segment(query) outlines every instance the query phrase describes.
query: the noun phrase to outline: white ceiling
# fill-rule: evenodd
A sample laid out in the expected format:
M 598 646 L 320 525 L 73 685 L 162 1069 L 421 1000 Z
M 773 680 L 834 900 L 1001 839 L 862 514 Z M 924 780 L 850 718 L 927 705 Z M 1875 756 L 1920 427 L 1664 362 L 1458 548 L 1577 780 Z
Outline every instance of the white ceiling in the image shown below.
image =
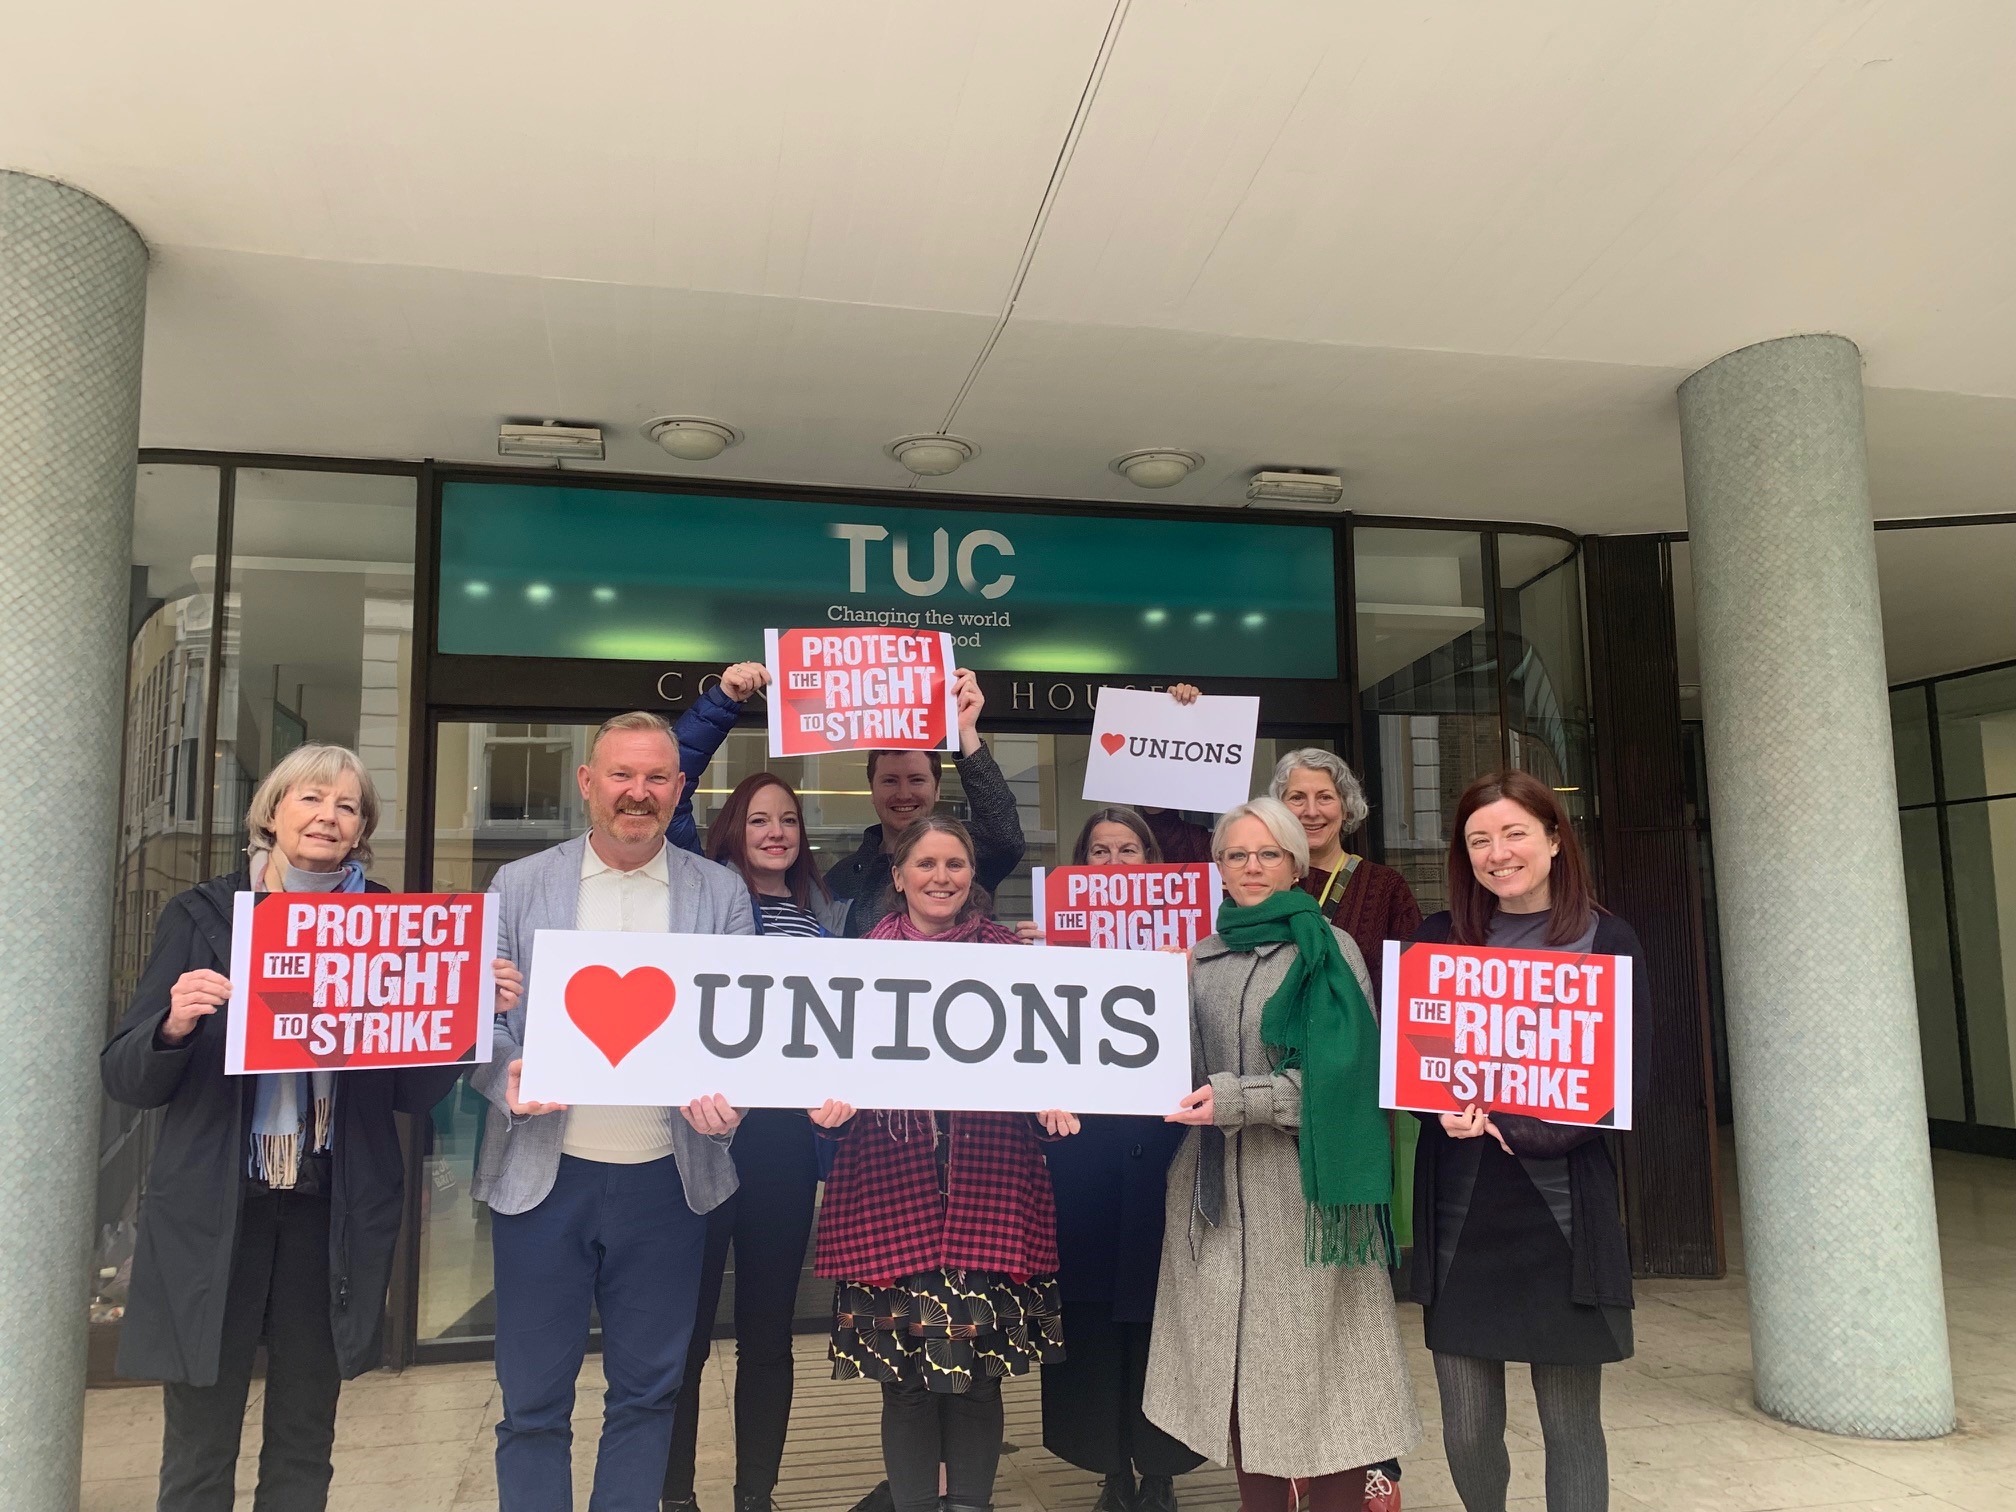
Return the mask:
M 1896 684 L 2016 659 L 2016 523 L 1880 530 L 1875 538 L 1888 682 Z M 1700 682 L 1691 554 L 1685 541 L 1673 546 L 1676 623 L 1680 682 L 1691 695 Z
M 0 164 L 76 182 L 124 212 L 154 247 L 142 440 L 150 445 L 491 461 L 501 418 L 569 417 L 611 428 L 610 469 L 854 485 L 909 483 L 880 447 L 895 434 L 950 425 L 983 453 L 939 488 L 1150 503 L 1234 503 L 1257 466 L 1335 468 L 1360 511 L 1531 520 L 1607 532 L 1684 526 L 1673 387 L 1728 349 L 1798 330 L 1839 330 L 1864 347 L 1874 503 L 1885 517 L 2016 509 L 2016 174 L 2016 11 L 2004 0 L 1528 0 L 1522 4 L 1309 0 L 1173 5 L 1164 0 L 769 0 L 419 6 L 371 0 L 321 9 L 209 0 L 194 9 L 95 2 L 10 15 L 9 55 L 62 62 L 12 71 L 0 101 Z M 677 464 L 636 431 L 657 413 L 717 414 L 749 438 L 714 464 Z M 1208 463 L 1168 494 L 1143 494 L 1105 469 L 1114 454 L 1156 444 L 1200 450 Z

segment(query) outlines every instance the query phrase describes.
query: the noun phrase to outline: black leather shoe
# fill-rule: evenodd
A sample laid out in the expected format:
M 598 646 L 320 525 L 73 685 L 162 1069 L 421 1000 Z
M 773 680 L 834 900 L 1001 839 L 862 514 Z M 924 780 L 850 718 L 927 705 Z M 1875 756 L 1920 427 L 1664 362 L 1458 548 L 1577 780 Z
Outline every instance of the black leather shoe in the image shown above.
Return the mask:
M 880 1482 L 851 1508 L 848 1512 L 894 1512 L 894 1501 L 887 1480 Z
M 735 1512 L 775 1512 L 770 1491 L 746 1492 L 737 1487 L 734 1493 Z
M 1131 1473 L 1123 1473 L 1106 1477 L 1102 1480 L 1099 1495 L 1093 1507 L 1093 1512 L 1136 1512 L 1136 1491 Z
M 1135 1502 L 1136 1512 L 1177 1512 L 1178 1505 L 1172 1477 L 1143 1475 L 1140 1480 Z
M 697 1496 L 689 1494 L 683 1497 L 664 1497 L 661 1502 L 661 1512 L 699 1512 Z

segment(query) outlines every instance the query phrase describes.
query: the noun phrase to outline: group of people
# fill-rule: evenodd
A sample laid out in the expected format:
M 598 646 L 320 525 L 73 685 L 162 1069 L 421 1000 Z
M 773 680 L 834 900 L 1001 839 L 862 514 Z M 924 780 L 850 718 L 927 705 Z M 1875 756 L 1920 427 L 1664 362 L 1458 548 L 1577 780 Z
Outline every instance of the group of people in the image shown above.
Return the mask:
M 498 1506 L 511 1512 L 569 1508 L 575 1382 L 598 1314 L 607 1387 L 591 1505 L 598 1512 L 693 1512 L 699 1386 L 730 1248 L 736 1265 L 735 1512 L 770 1512 L 791 1413 L 794 1297 L 817 1210 L 816 1273 L 834 1283 L 830 1356 L 835 1377 L 879 1383 L 885 1484 L 874 1496 L 894 1512 L 987 1512 L 1002 1446 L 1002 1381 L 1040 1366 L 1045 1447 L 1104 1478 L 1097 1512 L 1175 1512 L 1176 1478 L 1208 1459 L 1233 1465 L 1246 1512 L 1397 1507 L 1398 1460 L 1422 1434 L 1395 1306 L 1395 1121 L 1378 1106 L 1377 971 L 1389 938 L 1637 955 L 1631 929 L 1596 905 L 1577 838 L 1549 787 L 1517 771 L 1472 783 L 1455 810 L 1444 911 L 1424 921 L 1400 874 L 1345 848 L 1368 811 L 1357 779 L 1334 754 L 1312 747 L 1282 758 L 1269 790 L 1205 828 L 1175 814 L 1101 808 L 1084 823 L 1071 859 L 1086 866 L 1210 858 L 1225 884 L 1215 931 L 1190 951 L 1193 1090 L 1162 1118 L 927 1109 L 737 1109 L 716 1095 L 678 1107 L 569 1107 L 525 1101 L 521 1088 L 524 989 L 540 929 L 829 936 L 1018 946 L 1036 932 L 997 921 L 991 896 L 1025 850 L 1014 796 L 977 732 L 984 699 L 969 671 L 957 675 L 958 770 L 971 822 L 937 814 L 942 757 L 884 750 L 867 761 L 877 824 L 823 876 L 810 852 L 800 796 L 773 772 L 743 779 L 712 819 L 702 855 L 691 788 L 768 674 L 742 662 L 677 721 L 631 712 L 603 724 L 578 775 L 588 833 L 499 870 L 494 1057 L 469 1075 L 490 1106 L 472 1194 L 493 1214 Z M 105 1086 L 119 1101 L 166 1110 L 142 1208 L 119 1369 L 166 1388 L 160 1508 L 228 1509 L 256 1349 L 268 1349 L 257 1506 L 277 1512 L 325 1505 L 340 1381 L 373 1366 L 403 1202 L 395 1111 L 422 1114 L 449 1091 L 461 1067 L 226 1078 L 223 1027 L 235 892 L 363 891 L 379 801 L 354 752 L 315 744 L 284 757 L 252 799 L 248 866 L 171 899 L 131 1009 L 102 1054 Z M 1599 1367 L 1630 1355 L 1630 1277 L 1608 1144 L 1600 1133 L 1475 1109 L 1419 1119 L 1408 1287 L 1423 1307 L 1451 1471 L 1468 1512 L 1503 1512 L 1508 1482 L 1504 1362 L 1530 1363 L 1546 1441 L 1548 1508 L 1584 1512 L 1608 1501 Z

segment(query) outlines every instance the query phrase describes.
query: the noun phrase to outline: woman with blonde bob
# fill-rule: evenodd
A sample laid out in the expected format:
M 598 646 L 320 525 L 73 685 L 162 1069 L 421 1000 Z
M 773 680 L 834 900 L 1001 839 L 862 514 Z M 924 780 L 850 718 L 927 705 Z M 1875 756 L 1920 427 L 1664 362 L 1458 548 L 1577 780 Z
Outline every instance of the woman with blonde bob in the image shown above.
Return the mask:
M 1195 1450 L 1236 1469 L 1243 1512 L 1290 1512 L 1294 1479 L 1306 1479 L 1309 1512 L 1356 1512 L 1364 1506 L 1368 1467 L 1410 1450 L 1422 1436 L 1389 1284 L 1392 1178 L 1385 1116 L 1379 1107 L 1377 1035 L 1364 963 L 1354 942 L 1326 922 L 1315 899 L 1295 885 L 1309 865 L 1308 841 L 1295 815 L 1277 799 L 1259 797 L 1224 814 L 1212 838 L 1226 893 L 1214 933 L 1192 951 L 1192 1045 L 1199 1084 L 1169 1118 L 1192 1128 L 1170 1168 L 1165 1233 L 1144 1406 L 1147 1417 Z
M 313 1511 L 326 1505 L 339 1384 L 379 1363 L 381 1321 L 402 1208 L 402 1160 L 393 1112 L 423 1115 L 452 1087 L 460 1066 L 227 1076 L 224 1068 L 234 894 L 241 892 L 384 892 L 364 875 L 381 807 L 369 774 L 354 751 L 310 743 L 285 756 L 260 785 L 250 805 L 248 865 L 174 896 L 158 920 L 151 955 L 128 1013 L 100 1057 L 108 1095 L 131 1106 L 165 1110 L 147 1180 L 117 1363 L 121 1375 L 164 1382 L 165 1423 L 158 1505 L 165 1512 L 224 1512 L 233 1505 L 235 1471 L 255 1352 L 268 1347 L 257 1504 Z M 516 1000 L 521 984 L 514 967 L 496 961 L 499 1012 Z

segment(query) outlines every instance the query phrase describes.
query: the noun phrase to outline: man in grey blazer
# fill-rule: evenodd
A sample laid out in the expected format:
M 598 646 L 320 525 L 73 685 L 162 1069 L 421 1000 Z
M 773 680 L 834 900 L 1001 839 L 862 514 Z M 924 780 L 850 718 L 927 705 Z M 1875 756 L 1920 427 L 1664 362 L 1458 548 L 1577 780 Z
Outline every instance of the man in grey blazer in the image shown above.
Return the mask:
M 736 1189 L 728 1145 L 740 1114 L 717 1095 L 680 1108 L 579 1107 L 525 1102 L 520 1093 L 523 999 L 497 1020 L 493 1059 L 471 1077 L 491 1104 L 472 1195 L 492 1209 L 496 1310 L 496 1367 L 504 1401 L 496 1458 L 499 1512 L 552 1512 L 572 1506 L 571 1417 L 593 1304 L 602 1320 L 605 1409 L 590 1512 L 656 1512 L 701 1276 L 708 1212 Z M 678 748 L 664 718 L 631 712 L 604 723 L 577 778 L 592 823 L 588 834 L 503 867 L 491 886 L 499 901 L 498 953 L 530 978 L 536 930 L 575 929 L 740 934 L 755 932 L 747 885 L 724 868 L 665 843 L 665 832 L 683 785 Z

